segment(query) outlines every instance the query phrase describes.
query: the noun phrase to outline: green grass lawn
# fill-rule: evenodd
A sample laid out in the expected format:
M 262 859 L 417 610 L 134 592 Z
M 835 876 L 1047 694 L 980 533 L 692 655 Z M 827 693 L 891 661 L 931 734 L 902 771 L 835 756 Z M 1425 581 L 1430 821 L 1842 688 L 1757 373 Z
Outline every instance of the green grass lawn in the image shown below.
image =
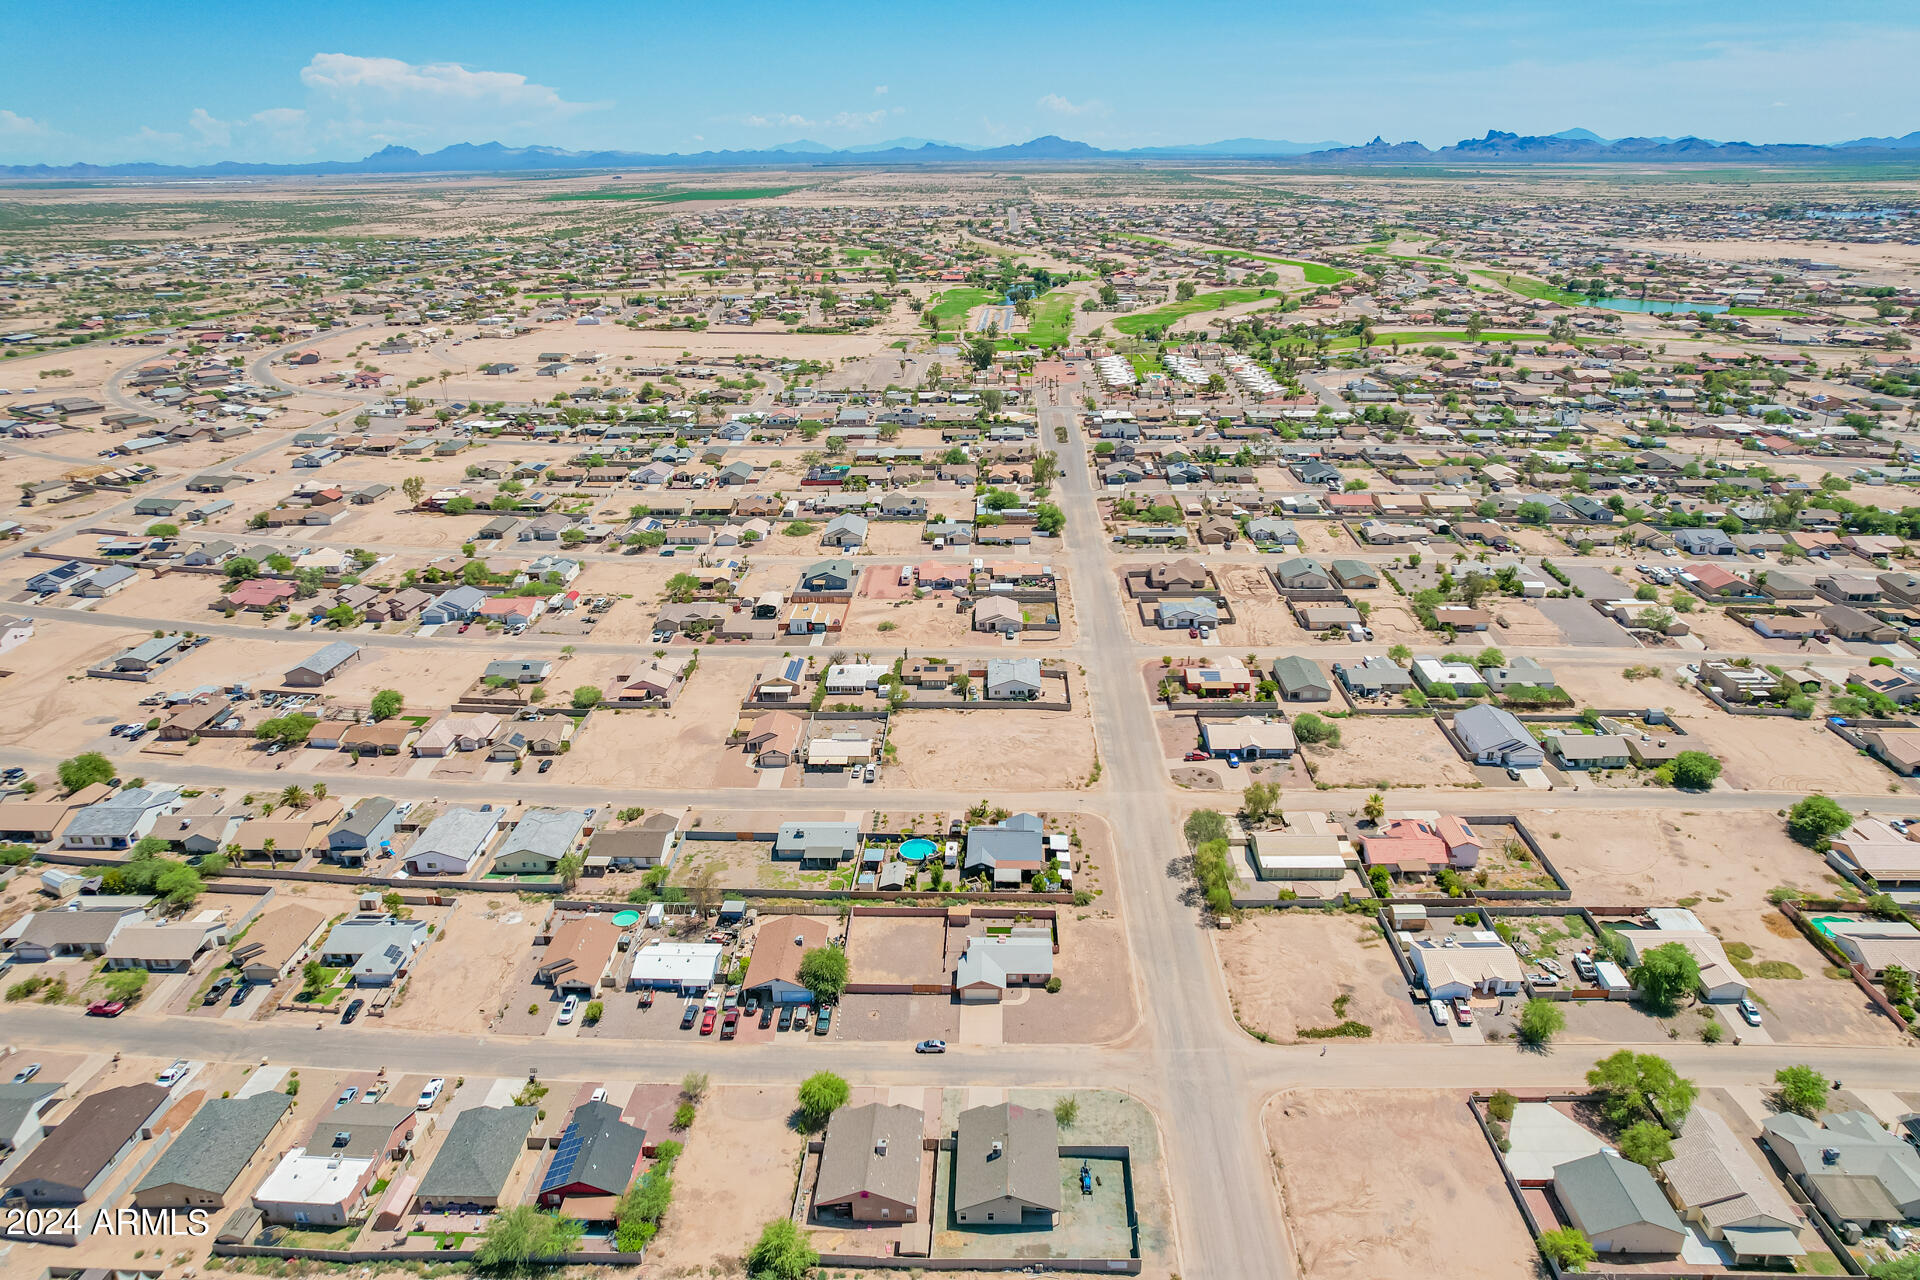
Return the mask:
M 1065 345 L 1071 332 L 1074 313 L 1074 301 L 1072 297 L 1061 293 L 1055 293 L 1036 300 L 1029 321 L 1026 339 L 1033 345 L 1041 347 Z
M 976 307 L 1001 300 L 1002 295 L 983 289 L 962 287 L 947 290 L 938 295 L 928 308 L 936 318 L 941 330 L 957 329 L 964 321 L 968 313 Z
M 1317 285 L 1334 285 L 1351 278 L 1356 273 L 1326 265 L 1260 254 L 1242 250 L 1213 249 L 1204 251 L 1206 256 L 1235 259 L 1246 259 L 1273 264 L 1291 266 L 1300 268 L 1307 283 Z
M 1137 376 L 1143 378 L 1150 374 L 1164 372 L 1164 367 L 1158 353 L 1135 353 L 1127 357 Z
M 1116 318 L 1112 325 L 1118 332 L 1137 335 L 1151 327 L 1168 325 L 1185 317 L 1226 307 L 1283 295 L 1278 289 L 1225 289 L 1198 294 L 1183 302 L 1174 302 L 1149 311 L 1128 314 Z
M 1785 308 L 1745 307 L 1732 307 L 1725 314 L 1742 317 L 1794 317 L 1805 316 L 1807 312 Z
M 1496 282 L 1512 292 L 1531 298 L 1551 300 L 1567 305 L 1583 305 L 1586 301 L 1585 296 L 1572 293 L 1533 278 L 1515 274 L 1481 270 L 1473 273 Z

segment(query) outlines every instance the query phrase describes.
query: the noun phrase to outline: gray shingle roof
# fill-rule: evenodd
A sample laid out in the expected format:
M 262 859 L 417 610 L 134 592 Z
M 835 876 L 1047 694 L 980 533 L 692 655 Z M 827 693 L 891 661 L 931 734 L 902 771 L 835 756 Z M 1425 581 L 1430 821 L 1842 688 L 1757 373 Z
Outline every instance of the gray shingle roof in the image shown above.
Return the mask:
M 1038 1209 L 1061 1209 L 1061 1192 L 1057 1123 L 1050 1112 L 1004 1103 L 974 1108 L 960 1114 L 955 1152 L 956 1182 L 952 1203 L 956 1211 L 1009 1197 Z M 1001 1143 L 1001 1151 L 993 1151 L 995 1141 Z
M 458 1115 L 431 1166 L 422 1179 L 417 1193 L 420 1198 L 437 1201 L 480 1202 L 497 1199 L 523 1147 L 538 1110 L 531 1106 L 510 1107 L 474 1107 Z
M 1604 1151 L 1556 1166 L 1553 1170 L 1554 1194 L 1574 1213 L 1589 1236 L 1645 1223 L 1683 1233 L 1685 1228 L 1645 1167 Z
M 268 1091 L 241 1098 L 220 1098 L 207 1101 L 135 1188 L 136 1193 L 177 1183 L 193 1190 L 222 1194 L 234 1183 L 294 1101 L 284 1093 Z

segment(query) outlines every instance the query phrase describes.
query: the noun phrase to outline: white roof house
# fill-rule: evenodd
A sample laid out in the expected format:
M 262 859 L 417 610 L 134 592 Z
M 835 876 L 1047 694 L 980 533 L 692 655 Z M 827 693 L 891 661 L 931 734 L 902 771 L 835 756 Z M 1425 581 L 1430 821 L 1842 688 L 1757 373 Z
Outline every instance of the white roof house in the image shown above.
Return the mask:
M 629 978 L 629 987 L 671 989 L 686 993 L 703 991 L 718 980 L 722 961 L 721 944 L 654 942 L 642 947 L 634 956 Z
M 266 1175 L 253 1197 L 253 1203 L 270 1223 L 345 1225 L 360 1197 L 373 1160 L 308 1153 L 304 1148 L 294 1148 Z
M 1522 987 L 1523 969 L 1517 953 L 1490 930 L 1456 933 L 1443 938 L 1417 938 L 1409 948 L 1410 959 L 1431 998 L 1447 1000 L 1479 994 L 1516 994 Z

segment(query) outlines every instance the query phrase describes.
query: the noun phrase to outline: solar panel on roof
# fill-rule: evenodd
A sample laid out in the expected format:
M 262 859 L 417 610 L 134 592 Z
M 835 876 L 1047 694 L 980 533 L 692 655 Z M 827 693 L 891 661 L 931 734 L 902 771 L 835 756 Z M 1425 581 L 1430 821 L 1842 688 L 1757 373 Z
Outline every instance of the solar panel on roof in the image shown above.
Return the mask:
M 544 1193 L 564 1185 L 570 1180 L 573 1169 L 585 1141 L 577 1123 L 570 1123 L 564 1133 L 559 1147 L 541 1188 Z

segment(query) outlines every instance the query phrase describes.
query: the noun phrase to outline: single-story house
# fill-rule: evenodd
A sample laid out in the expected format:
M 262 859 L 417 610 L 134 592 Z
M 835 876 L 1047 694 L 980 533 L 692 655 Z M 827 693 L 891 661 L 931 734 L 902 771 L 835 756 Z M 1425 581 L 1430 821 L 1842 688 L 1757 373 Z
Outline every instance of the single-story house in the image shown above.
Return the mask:
M 246 1096 L 208 1099 L 135 1187 L 131 1203 L 141 1209 L 223 1209 L 244 1170 L 287 1116 L 295 1100 L 283 1092 L 268 1090 Z
M 910 1106 L 873 1103 L 837 1110 L 829 1121 L 816 1176 L 813 1205 L 816 1213 L 829 1210 L 843 1212 L 855 1222 L 916 1222 L 924 1149 L 924 1114 Z
M 1573 1225 L 1585 1234 L 1597 1252 L 1670 1256 L 1678 1253 L 1688 1238 L 1687 1230 L 1646 1167 L 1609 1151 L 1600 1151 L 1553 1167 L 1553 1192 Z
M 953 1153 L 954 1168 L 951 1213 L 961 1224 L 1052 1225 L 1063 1207 L 1057 1123 L 1051 1111 L 1002 1103 L 972 1108 L 960 1114 Z

